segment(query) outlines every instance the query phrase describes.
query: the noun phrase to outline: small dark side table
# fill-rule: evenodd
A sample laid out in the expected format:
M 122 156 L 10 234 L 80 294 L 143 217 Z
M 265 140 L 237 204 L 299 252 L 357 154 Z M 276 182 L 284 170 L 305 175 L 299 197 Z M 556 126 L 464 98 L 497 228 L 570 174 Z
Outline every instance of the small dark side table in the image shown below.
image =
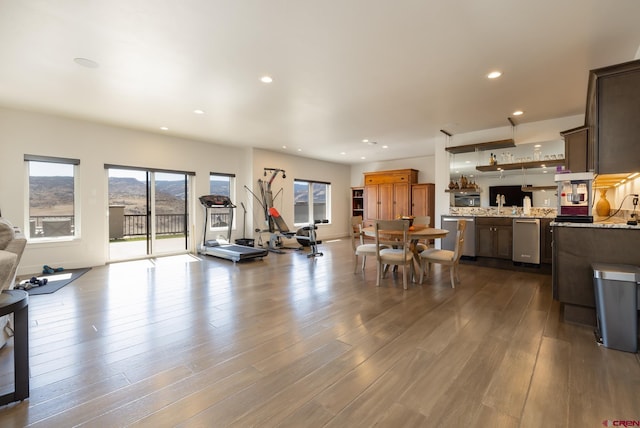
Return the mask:
M 28 292 L 21 290 L 7 290 L 0 292 L 0 316 L 2 316 L 14 313 L 14 392 L 8 393 L 0 396 L 0 405 L 4 405 L 16 401 L 21 401 L 29 397 L 29 351 L 28 328 Z

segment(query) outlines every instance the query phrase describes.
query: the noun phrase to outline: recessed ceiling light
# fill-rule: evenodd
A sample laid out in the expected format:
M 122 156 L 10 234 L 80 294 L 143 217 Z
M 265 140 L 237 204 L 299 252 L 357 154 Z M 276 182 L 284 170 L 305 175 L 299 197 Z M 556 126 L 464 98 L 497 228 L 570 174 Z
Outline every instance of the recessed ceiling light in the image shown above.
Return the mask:
M 365 160 L 367 158 L 363 156 L 359 158 L 362 160 Z
M 341 155 L 346 155 L 346 152 L 340 152 Z
M 99 67 L 98 63 L 92 60 L 85 58 L 77 57 L 79 58 L 74 58 L 74 62 L 79 65 L 87 68 L 91 68 L 94 69 Z
M 363 143 L 367 143 L 370 141 L 367 139 L 363 139 L 362 141 Z
M 260 78 L 260 81 L 264 83 L 272 83 L 273 81 L 272 77 L 265 75 Z
M 502 72 L 495 70 L 497 71 L 493 71 L 491 72 L 486 76 L 490 79 L 495 79 L 501 76 L 502 74 Z
M 517 110 L 513 112 L 514 117 L 515 116 L 519 116 L 524 114 L 524 112 L 520 110 Z
M 164 131 L 168 131 L 169 129 L 170 128 L 164 126 L 159 128 Z
M 300 148 L 298 148 L 297 151 L 300 152 L 303 150 Z
M 388 145 L 383 145 L 382 147 L 383 149 L 387 149 L 388 147 Z
M 536 144 L 535 143 L 534 148 L 540 148 L 541 146 L 541 144 Z
M 287 149 L 287 146 L 285 145 L 282 146 L 283 149 Z
M 195 114 L 201 115 L 205 113 L 204 111 L 200 109 L 197 109 L 192 112 Z

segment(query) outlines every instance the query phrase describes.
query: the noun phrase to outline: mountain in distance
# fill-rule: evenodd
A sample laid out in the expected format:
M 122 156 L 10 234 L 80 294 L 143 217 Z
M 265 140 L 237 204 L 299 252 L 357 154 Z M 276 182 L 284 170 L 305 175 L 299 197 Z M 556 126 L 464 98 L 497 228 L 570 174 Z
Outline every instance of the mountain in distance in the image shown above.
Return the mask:
M 74 189 L 74 178 L 70 177 L 48 176 L 50 177 L 32 176 L 29 180 L 30 203 L 31 215 L 51 215 L 53 210 L 57 214 L 64 212 L 65 215 L 73 215 Z M 118 205 L 125 207 L 125 214 L 146 214 L 146 183 L 131 177 L 109 177 L 109 206 Z M 155 196 L 156 212 L 162 214 L 183 213 L 185 209 L 185 188 L 184 181 L 171 181 L 159 180 L 155 182 L 156 188 Z M 296 204 L 308 202 L 308 184 L 295 184 L 294 189 L 294 198 Z M 229 194 L 229 183 L 222 181 L 211 181 L 211 194 Z M 314 186 L 314 201 L 326 201 L 326 194 L 324 186 Z M 236 201 L 231 201 L 237 205 Z

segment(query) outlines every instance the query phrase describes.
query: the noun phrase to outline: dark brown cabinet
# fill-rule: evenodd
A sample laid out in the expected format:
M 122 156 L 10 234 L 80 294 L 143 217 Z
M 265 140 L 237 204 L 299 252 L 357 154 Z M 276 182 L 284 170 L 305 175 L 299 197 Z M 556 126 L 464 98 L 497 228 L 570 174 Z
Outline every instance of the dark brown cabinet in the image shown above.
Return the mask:
M 584 126 L 561 132 L 565 142 L 565 168 L 572 172 L 582 172 L 593 171 L 594 167 L 593 152 L 593 148 L 589 146 L 588 132 L 588 128 Z
M 638 265 L 638 258 L 637 247 L 640 240 L 640 228 L 615 228 L 597 227 L 580 227 L 554 226 L 553 237 L 553 255 L 552 286 L 553 298 L 563 303 L 563 316 L 565 320 L 585 324 L 595 325 L 595 300 L 592 263 L 605 263 Z
M 478 217 L 476 220 L 476 255 L 482 257 L 490 257 L 511 260 L 512 256 L 513 227 L 511 218 L 502 218 Z
M 540 244 L 540 251 L 541 263 L 552 263 L 553 257 L 553 229 L 550 224 L 553 220 L 549 218 L 543 218 L 540 222 L 541 231 L 540 236 L 541 241 Z
M 640 121 L 637 116 L 640 111 L 640 59 L 629 62 L 590 71 L 587 101 L 586 124 L 588 128 L 588 135 L 589 143 L 594 150 L 595 172 L 599 174 L 630 173 L 640 171 L 640 151 L 638 147 L 640 143 Z

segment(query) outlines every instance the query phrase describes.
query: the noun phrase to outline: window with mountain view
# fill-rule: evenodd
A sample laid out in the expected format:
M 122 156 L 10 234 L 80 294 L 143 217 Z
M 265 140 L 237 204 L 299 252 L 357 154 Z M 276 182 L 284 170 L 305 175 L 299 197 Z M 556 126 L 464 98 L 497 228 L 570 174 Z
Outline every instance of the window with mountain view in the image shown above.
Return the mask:
M 234 201 L 235 197 L 235 174 L 213 173 L 210 173 L 210 195 L 220 195 L 228 197 L 234 205 L 239 205 Z M 228 208 L 210 208 L 209 212 L 211 216 L 210 221 L 210 227 L 213 229 L 227 229 L 231 218 L 230 213 Z
M 330 209 L 329 204 L 331 183 L 294 179 L 294 224 L 307 224 L 312 223 L 316 220 L 330 220 Z
M 79 160 L 28 155 L 24 155 L 29 175 L 29 188 L 28 192 L 29 210 L 29 239 L 73 237 L 78 235 L 78 217 L 76 216 L 75 187 L 76 170 Z

